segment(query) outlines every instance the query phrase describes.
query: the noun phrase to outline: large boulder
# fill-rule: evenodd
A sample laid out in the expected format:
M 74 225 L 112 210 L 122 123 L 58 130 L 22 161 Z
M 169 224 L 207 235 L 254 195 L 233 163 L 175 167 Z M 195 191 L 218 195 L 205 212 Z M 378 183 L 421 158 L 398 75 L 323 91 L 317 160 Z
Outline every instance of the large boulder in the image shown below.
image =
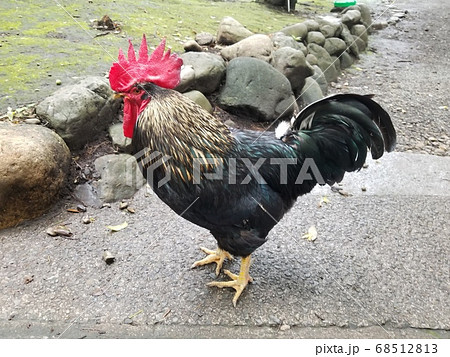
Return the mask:
M 185 80 L 181 82 L 177 89 L 182 91 L 191 90 L 197 90 L 205 94 L 213 93 L 219 87 L 226 70 L 225 62 L 221 56 L 212 53 L 198 52 L 188 52 L 181 55 L 184 65 L 184 71 L 188 71 L 192 73 L 190 69 L 193 69 L 193 78 L 191 78 L 189 82 Z
M 316 20 L 310 19 L 308 19 L 304 21 L 303 24 L 306 25 L 308 32 L 313 31 L 319 31 L 320 26 L 318 22 Z
M 29 125 L 13 125 L 0 121 L 0 229 L 13 226 L 25 220 L 35 218 L 48 210 L 50 206 L 56 202 L 59 192 L 64 185 L 69 170 L 71 159 L 70 151 L 62 138 L 49 129 L 41 126 Z
M 113 202 L 118 200 L 131 198 L 137 191 L 140 188 L 145 184 L 145 180 L 138 168 L 137 162 L 135 157 L 127 154 L 119 154 L 117 155 L 111 154 L 97 158 L 94 163 L 96 171 L 100 174 L 100 180 L 93 183 L 93 186 L 96 190 L 99 198 L 104 202 Z
M 356 42 L 354 41 L 354 37 L 349 29 L 346 25 L 343 25 L 343 28 L 340 36 L 344 41 L 350 53 L 354 55 L 357 58 L 359 58 L 360 51 L 358 46 Z
M 296 41 L 292 37 L 287 35 L 282 32 L 277 32 L 271 35 L 271 36 L 274 48 L 290 47 L 298 50 L 302 50 L 302 52 L 305 46 L 301 43 Z
M 350 30 L 351 34 L 363 40 L 366 45 L 368 44 L 368 34 L 367 29 L 364 25 L 360 24 L 355 24 Z
M 306 77 L 311 76 L 314 72 L 313 68 L 307 63 L 305 56 L 302 51 L 298 50 L 288 47 L 283 47 L 273 52 L 273 58 L 272 63 L 273 67 L 282 73 L 290 82 L 291 86 L 294 91 L 303 87 L 305 82 Z
M 308 26 L 303 23 L 297 23 L 286 27 L 281 30 L 284 34 L 290 36 L 294 38 L 298 41 L 304 40 L 306 38 L 308 31 Z
M 227 70 L 226 82 L 218 99 L 219 106 L 232 113 L 246 116 L 258 121 L 270 121 L 280 118 L 289 117 L 293 114 L 295 99 L 292 92 L 289 80 L 282 74 L 264 61 L 258 59 L 245 57 L 240 57 L 230 61 Z
M 305 81 L 304 87 L 299 91 L 299 106 L 305 106 L 323 98 L 324 96 L 321 89 L 319 85 L 312 77 L 308 77 Z
M 102 77 L 88 77 L 77 84 L 64 87 L 58 90 L 53 94 L 41 102 L 36 108 L 37 115 L 42 119 L 48 122 L 53 129 L 62 137 L 70 149 L 76 150 L 84 147 L 84 145 L 95 139 L 100 133 L 104 132 L 109 125 L 117 115 L 120 105 L 120 100 L 113 98 L 113 93 L 107 80 Z
M 111 125 L 108 130 L 108 133 L 112 141 L 113 146 L 120 151 L 128 153 L 131 153 L 132 149 L 132 139 L 124 136 L 123 129 L 123 123 L 118 123 Z
M 207 98 L 199 91 L 195 90 L 183 93 L 183 95 L 187 97 L 199 105 L 205 110 L 211 113 L 213 112 L 213 108 L 211 104 Z
M 356 10 L 349 10 L 347 11 L 343 14 L 341 19 L 343 23 L 350 27 L 360 22 L 361 18 L 361 13 L 360 11 L 355 9 Z
M 340 56 L 340 65 L 341 69 L 345 69 L 351 66 L 354 62 L 354 57 L 347 52 L 343 52 Z
M 372 24 L 371 10 L 369 6 L 365 4 L 359 4 L 351 6 L 350 6 L 344 9 L 341 13 L 343 15 L 349 11 L 354 10 L 355 10 L 359 11 L 361 16 L 360 18 L 360 22 L 368 28 L 370 28 Z M 358 15 L 355 12 L 353 16 Z
M 327 51 L 322 47 L 316 44 L 312 43 L 307 45 L 308 52 L 312 54 L 316 57 L 318 61 L 318 65 L 322 71 L 328 83 L 337 81 L 338 73 L 333 63 L 333 60 Z
M 318 18 L 319 25 L 319 29 L 325 37 L 326 38 L 335 37 L 339 37 L 342 31 L 343 25 L 340 19 L 330 15 L 326 15 L 328 16 L 323 16 Z
M 215 37 L 211 34 L 207 32 L 200 32 L 202 33 L 197 33 L 195 37 L 195 40 L 199 45 L 204 46 L 209 46 L 214 45 L 214 44 L 216 41 Z
M 306 36 L 306 41 L 309 45 L 309 43 L 314 43 L 319 45 L 322 46 L 325 44 L 325 37 L 322 32 L 318 31 L 309 31 L 307 37 Z
M 232 17 L 226 17 L 221 20 L 219 26 L 217 36 L 217 41 L 219 44 L 230 45 L 238 42 L 252 35 L 254 33 L 247 29 L 240 23 Z
M 238 42 L 233 45 L 223 48 L 221 52 L 222 57 L 229 61 L 235 58 L 240 57 L 253 57 L 270 63 L 272 51 L 274 50 L 272 41 L 270 37 L 266 35 L 260 34 L 256 34 L 249 37 Z
M 344 40 L 335 37 L 331 37 L 326 39 L 324 45 L 325 50 L 331 55 L 329 56 L 334 56 L 334 55 L 338 56 L 340 55 L 346 50 L 347 46 Z
M 328 93 L 328 83 L 326 79 L 324 74 L 318 65 L 313 65 L 314 73 L 312 76 L 312 77 L 317 83 L 321 89 L 324 96 L 325 95 Z

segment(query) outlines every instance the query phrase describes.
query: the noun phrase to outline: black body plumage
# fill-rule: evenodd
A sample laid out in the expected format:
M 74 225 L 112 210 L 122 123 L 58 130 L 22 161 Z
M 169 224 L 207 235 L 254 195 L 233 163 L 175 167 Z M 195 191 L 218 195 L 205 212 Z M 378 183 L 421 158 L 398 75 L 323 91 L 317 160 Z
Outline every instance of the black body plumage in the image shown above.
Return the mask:
M 297 116 L 288 133 L 280 139 L 270 132 L 230 129 L 190 100 L 177 92 L 160 88 L 153 84 L 143 84 L 151 99 L 147 107 L 140 115 L 135 127 L 133 139 L 134 151 L 141 153 L 137 158 L 144 175 L 152 184 L 154 190 L 161 200 L 186 219 L 209 230 L 217 240 L 219 247 L 234 255 L 247 256 L 265 242 L 268 233 L 273 227 L 293 205 L 298 196 L 310 192 L 317 183 L 332 184 L 341 180 L 345 172 L 360 169 L 364 163 L 369 147 L 375 159 L 380 157 L 384 150 L 391 151 L 395 144 L 395 132 L 388 114 L 369 97 L 350 94 L 340 94 L 323 99 L 307 107 Z M 315 165 L 321 175 L 309 174 L 308 179 L 298 181 L 306 161 Z M 163 184 L 159 184 L 169 175 L 170 179 Z M 166 160 L 160 160 L 165 154 Z

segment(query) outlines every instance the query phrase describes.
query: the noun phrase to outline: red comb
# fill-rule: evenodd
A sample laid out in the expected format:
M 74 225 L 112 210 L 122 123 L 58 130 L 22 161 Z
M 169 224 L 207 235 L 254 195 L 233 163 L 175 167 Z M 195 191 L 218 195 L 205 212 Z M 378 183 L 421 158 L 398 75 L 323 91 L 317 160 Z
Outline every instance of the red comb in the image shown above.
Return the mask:
M 165 53 L 165 40 L 164 38 L 149 58 L 147 42 L 144 34 L 139 51 L 139 59 L 136 59 L 136 55 L 131 41 L 129 41 L 128 56 L 128 60 L 121 49 L 119 51 L 118 62 L 114 62 L 110 70 L 109 77 L 110 84 L 112 89 L 117 92 L 128 92 L 134 84 L 150 82 L 154 83 L 162 87 L 171 89 L 177 86 L 180 80 L 180 72 L 182 64 L 182 59 L 175 54 L 171 54 L 169 50 Z

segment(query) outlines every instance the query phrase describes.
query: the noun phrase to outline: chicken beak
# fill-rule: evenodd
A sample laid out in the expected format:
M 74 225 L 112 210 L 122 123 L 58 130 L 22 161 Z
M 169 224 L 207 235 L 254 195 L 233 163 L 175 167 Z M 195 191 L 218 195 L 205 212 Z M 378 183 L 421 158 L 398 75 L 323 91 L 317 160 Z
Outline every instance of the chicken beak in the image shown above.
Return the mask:
M 117 99 L 125 97 L 125 94 L 121 93 L 116 93 L 118 92 L 114 93 L 113 98 L 113 99 Z

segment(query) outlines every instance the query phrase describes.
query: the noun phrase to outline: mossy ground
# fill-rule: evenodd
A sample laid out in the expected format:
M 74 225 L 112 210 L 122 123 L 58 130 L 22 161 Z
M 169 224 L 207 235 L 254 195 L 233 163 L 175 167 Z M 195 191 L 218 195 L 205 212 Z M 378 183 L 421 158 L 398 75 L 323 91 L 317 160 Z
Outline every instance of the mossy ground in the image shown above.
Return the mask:
M 0 5 L 0 86 L 0 113 L 5 112 L 8 106 L 15 107 L 42 99 L 57 89 L 56 80 L 61 80 L 63 85 L 70 83 L 77 77 L 82 77 L 90 74 L 101 75 L 106 72 L 116 58 L 119 47 L 126 48 L 128 37 L 138 42 L 143 33 L 146 33 L 150 44 L 156 45 L 162 37 L 166 37 L 168 46 L 172 47 L 174 51 L 182 52 L 182 43 L 191 38 L 198 32 L 216 33 L 218 24 L 224 16 L 232 16 L 255 33 L 268 33 L 276 31 L 287 25 L 301 21 L 305 14 L 313 12 L 326 12 L 331 8 L 332 0 L 315 0 L 296 4 L 296 13 L 289 13 L 252 1 L 234 1 L 181 0 L 169 1 L 160 0 L 146 1 L 142 0 L 70 1 L 65 0 L 37 1 L 16 0 L 14 1 L 2 1 Z M 101 32 L 92 28 L 92 20 L 99 19 L 106 14 L 121 26 L 121 32 L 117 34 L 111 33 L 105 36 L 95 37 Z

